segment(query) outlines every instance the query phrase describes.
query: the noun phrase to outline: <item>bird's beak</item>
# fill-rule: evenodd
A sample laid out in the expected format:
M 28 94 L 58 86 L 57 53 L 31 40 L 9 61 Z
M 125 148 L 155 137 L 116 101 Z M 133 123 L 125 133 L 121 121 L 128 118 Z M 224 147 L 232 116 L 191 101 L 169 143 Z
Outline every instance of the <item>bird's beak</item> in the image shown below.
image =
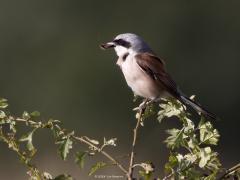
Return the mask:
M 102 45 L 101 43 L 100 48 L 104 50 L 115 47 L 117 45 L 113 42 L 108 42 L 103 44 Z

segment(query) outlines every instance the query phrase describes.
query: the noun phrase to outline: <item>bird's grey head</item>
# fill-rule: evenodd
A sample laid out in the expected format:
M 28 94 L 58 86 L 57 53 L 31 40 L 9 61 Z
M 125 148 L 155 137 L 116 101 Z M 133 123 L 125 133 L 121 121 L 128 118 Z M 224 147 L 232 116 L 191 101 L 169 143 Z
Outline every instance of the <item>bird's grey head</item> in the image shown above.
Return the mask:
M 136 54 L 142 52 L 152 52 L 152 51 L 148 45 L 144 41 L 141 37 L 135 34 L 131 33 L 125 33 L 116 36 L 113 41 L 106 43 L 102 44 L 101 47 L 101 48 L 105 49 L 114 48 L 118 56 L 124 56 L 126 53 L 131 54 Z

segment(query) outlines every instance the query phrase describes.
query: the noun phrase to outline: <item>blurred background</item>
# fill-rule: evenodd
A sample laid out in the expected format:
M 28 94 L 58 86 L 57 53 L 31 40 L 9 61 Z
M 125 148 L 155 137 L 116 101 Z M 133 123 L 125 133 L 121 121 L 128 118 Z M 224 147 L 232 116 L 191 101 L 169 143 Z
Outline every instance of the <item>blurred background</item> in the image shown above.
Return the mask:
M 220 145 L 216 148 L 225 167 L 229 167 L 237 163 L 240 159 L 239 155 L 240 149 L 239 132 L 240 82 L 239 84 L 240 73 L 239 69 L 240 63 L 240 20 L 239 1 L 230 0 L 194 1 L 165 1 L 161 0 L 149 1 L 130 1 L 124 0 L 118 1 L 68 0 L 48 1 L 13 1 L 1 0 L 0 5 L 0 64 L 1 70 L 0 81 L 1 85 L 0 96 L 8 99 L 12 113 L 19 115 L 25 110 L 30 112 L 36 110 L 40 111 L 43 117 L 47 119 L 51 117 L 61 120 L 66 128 L 73 129 L 80 135 L 85 135 L 97 139 L 118 137 L 118 148 L 111 152 L 115 155 L 122 155 L 129 152 L 132 136 L 132 129 L 135 124 L 134 114 L 131 109 L 138 105 L 133 103 L 133 94 L 126 84 L 122 74 L 116 64 L 116 54 L 112 51 L 103 51 L 99 50 L 99 44 L 111 40 L 119 33 L 132 32 L 142 36 L 150 45 L 158 55 L 166 61 L 168 70 L 184 92 L 188 95 L 196 94 L 199 101 L 223 120 L 214 123 L 221 133 Z M 167 151 L 163 142 L 166 136 L 165 129 L 175 127 L 177 120 L 166 120 L 160 124 L 154 119 L 149 119 L 140 131 L 137 147 L 137 161 L 152 161 L 158 167 L 156 174 L 163 174 L 162 168 L 166 160 Z M 92 179 L 86 175 L 88 169 L 96 160 L 88 157 L 85 169 L 81 170 L 74 164 L 72 154 L 64 163 L 56 153 L 56 148 L 49 132 L 39 131 L 34 135 L 34 143 L 38 149 L 38 155 L 34 160 L 40 169 L 55 175 L 65 172 L 71 174 L 77 179 Z M 0 169 L 1 179 L 10 180 L 15 179 L 22 180 L 27 179 L 26 169 L 17 159 L 15 153 L 9 151 L 5 145 L 0 143 Z M 111 168 L 96 174 L 117 175 L 122 175 L 117 168 Z M 78 146 L 76 150 L 80 149 L 85 150 L 86 146 Z M 98 156 L 100 160 L 105 160 L 103 156 Z

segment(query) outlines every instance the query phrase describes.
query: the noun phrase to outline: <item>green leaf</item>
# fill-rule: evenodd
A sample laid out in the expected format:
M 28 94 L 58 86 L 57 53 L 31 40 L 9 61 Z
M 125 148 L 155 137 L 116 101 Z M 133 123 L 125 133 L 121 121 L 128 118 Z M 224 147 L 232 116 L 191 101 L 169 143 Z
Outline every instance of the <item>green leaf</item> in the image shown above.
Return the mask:
M 178 161 L 178 166 L 179 170 L 183 171 L 193 163 L 186 158 L 188 157 L 181 155 L 183 154 L 178 154 L 176 157 Z
M 80 151 L 76 153 L 75 158 L 75 164 L 76 162 L 81 169 L 84 167 L 84 162 L 85 158 L 88 153 L 89 152 L 82 151 Z
M 198 171 L 197 170 L 197 169 L 193 167 L 194 168 L 188 168 L 184 171 L 181 173 L 185 175 L 184 176 L 188 179 L 193 180 L 201 180 L 199 179 L 203 180 L 201 178 L 202 173 Z
M 217 143 L 219 139 L 220 136 L 217 130 L 213 128 L 212 124 L 209 122 L 205 122 L 207 123 L 202 123 L 199 125 L 200 133 L 200 140 L 201 144 L 206 144 L 217 145 Z
M 198 158 L 196 154 L 189 154 L 191 153 L 184 155 L 184 158 L 189 162 L 192 164 L 195 162 L 196 162 L 197 158 Z
M 27 144 L 26 146 L 29 151 L 35 151 L 35 149 L 32 142 L 33 133 L 35 132 L 37 128 L 34 129 L 30 132 L 27 134 L 22 136 L 19 140 L 21 142 L 25 142 L 26 140 Z
M 150 103 L 152 104 L 147 105 L 147 106 L 142 116 L 143 116 L 143 119 L 146 119 L 152 116 L 156 113 L 154 108 L 154 104 Z
M 147 173 L 144 171 L 140 170 L 139 173 L 140 176 L 144 178 L 144 180 L 150 180 L 152 176 L 152 172 Z
M 172 171 L 178 163 L 178 160 L 175 155 L 171 153 L 168 159 L 168 161 L 165 165 L 165 173 L 171 173 Z
M 187 134 L 191 133 L 194 129 L 194 127 L 195 127 L 193 122 L 188 118 L 186 116 L 181 119 L 184 121 L 184 133 L 188 133 Z
M 210 147 L 206 147 L 206 148 L 200 150 L 199 157 L 200 155 L 199 167 L 201 168 L 205 167 L 207 163 L 211 158 L 211 154 L 212 152 Z
M 194 149 L 198 147 L 198 139 L 197 141 L 196 136 L 194 133 L 189 139 L 189 141 L 187 141 L 187 146 L 192 149 Z
M 6 121 L 3 119 L 0 120 L 0 125 L 6 124 Z
M 58 149 L 58 150 L 60 154 L 62 159 L 65 160 L 66 160 L 66 158 L 69 153 L 70 149 L 72 149 L 72 145 L 73 143 L 69 136 L 65 137 L 65 139 L 63 139 L 56 144 L 60 144 L 59 148 Z
M 96 172 L 98 170 L 108 165 L 104 162 L 97 162 L 96 164 L 92 166 L 88 175 L 90 176 Z
M 166 117 L 170 117 L 175 116 L 180 117 L 181 114 L 184 113 L 184 106 L 180 103 L 182 102 L 172 99 L 161 99 L 163 100 L 163 104 L 162 102 L 159 106 L 163 109 L 158 112 L 158 121 L 160 122 Z
M 0 110 L 0 118 L 2 119 L 6 117 L 6 115 L 4 111 Z
M 3 98 L 0 98 L 0 108 L 3 109 L 7 107 L 8 105 L 7 100 Z
M 30 116 L 35 118 L 40 116 L 40 112 L 36 111 L 34 111 L 30 113 Z
M 63 175 L 60 175 L 54 178 L 53 180 L 73 180 L 73 178 L 69 175 L 65 174 L 61 174 Z
M 218 158 L 217 159 L 217 154 L 216 152 L 212 152 L 211 157 L 206 166 L 206 168 L 210 170 L 212 172 L 216 174 L 217 174 L 217 173 L 219 170 L 221 166 L 221 164 Z
M 17 131 L 16 126 L 16 121 L 11 121 L 9 125 L 10 126 L 10 130 L 14 133 L 18 132 Z
M 171 136 L 167 137 L 167 139 L 163 142 L 167 143 L 167 147 L 173 149 L 178 147 L 185 142 L 183 140 L 183 134 L 184 136 L 183 131 L 185 129 L 181 129 L 181 130 L 173 128 L 174 129 L 172 129 L 167 130 L 167 133 Z
M 29 120 L 31 117 L 29 113 L 25 111 L 24 111 L 22 115 L 22 118 L 25 120 Z

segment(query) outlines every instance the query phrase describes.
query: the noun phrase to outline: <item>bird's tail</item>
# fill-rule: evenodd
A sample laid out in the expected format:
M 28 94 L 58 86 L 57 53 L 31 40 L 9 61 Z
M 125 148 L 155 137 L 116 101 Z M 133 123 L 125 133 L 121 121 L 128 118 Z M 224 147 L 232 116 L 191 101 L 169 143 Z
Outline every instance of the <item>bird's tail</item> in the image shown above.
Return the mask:
M 184 95 L 180 95 L 180 100 L 183 104 L 191 106 L 192 108 L 198 112 L 199 112 L 204 115 L 209 117 L 215 120 L 218 119 L 217 116 L 210 112 L 204 108 L 198 103 L 196 102 Z

